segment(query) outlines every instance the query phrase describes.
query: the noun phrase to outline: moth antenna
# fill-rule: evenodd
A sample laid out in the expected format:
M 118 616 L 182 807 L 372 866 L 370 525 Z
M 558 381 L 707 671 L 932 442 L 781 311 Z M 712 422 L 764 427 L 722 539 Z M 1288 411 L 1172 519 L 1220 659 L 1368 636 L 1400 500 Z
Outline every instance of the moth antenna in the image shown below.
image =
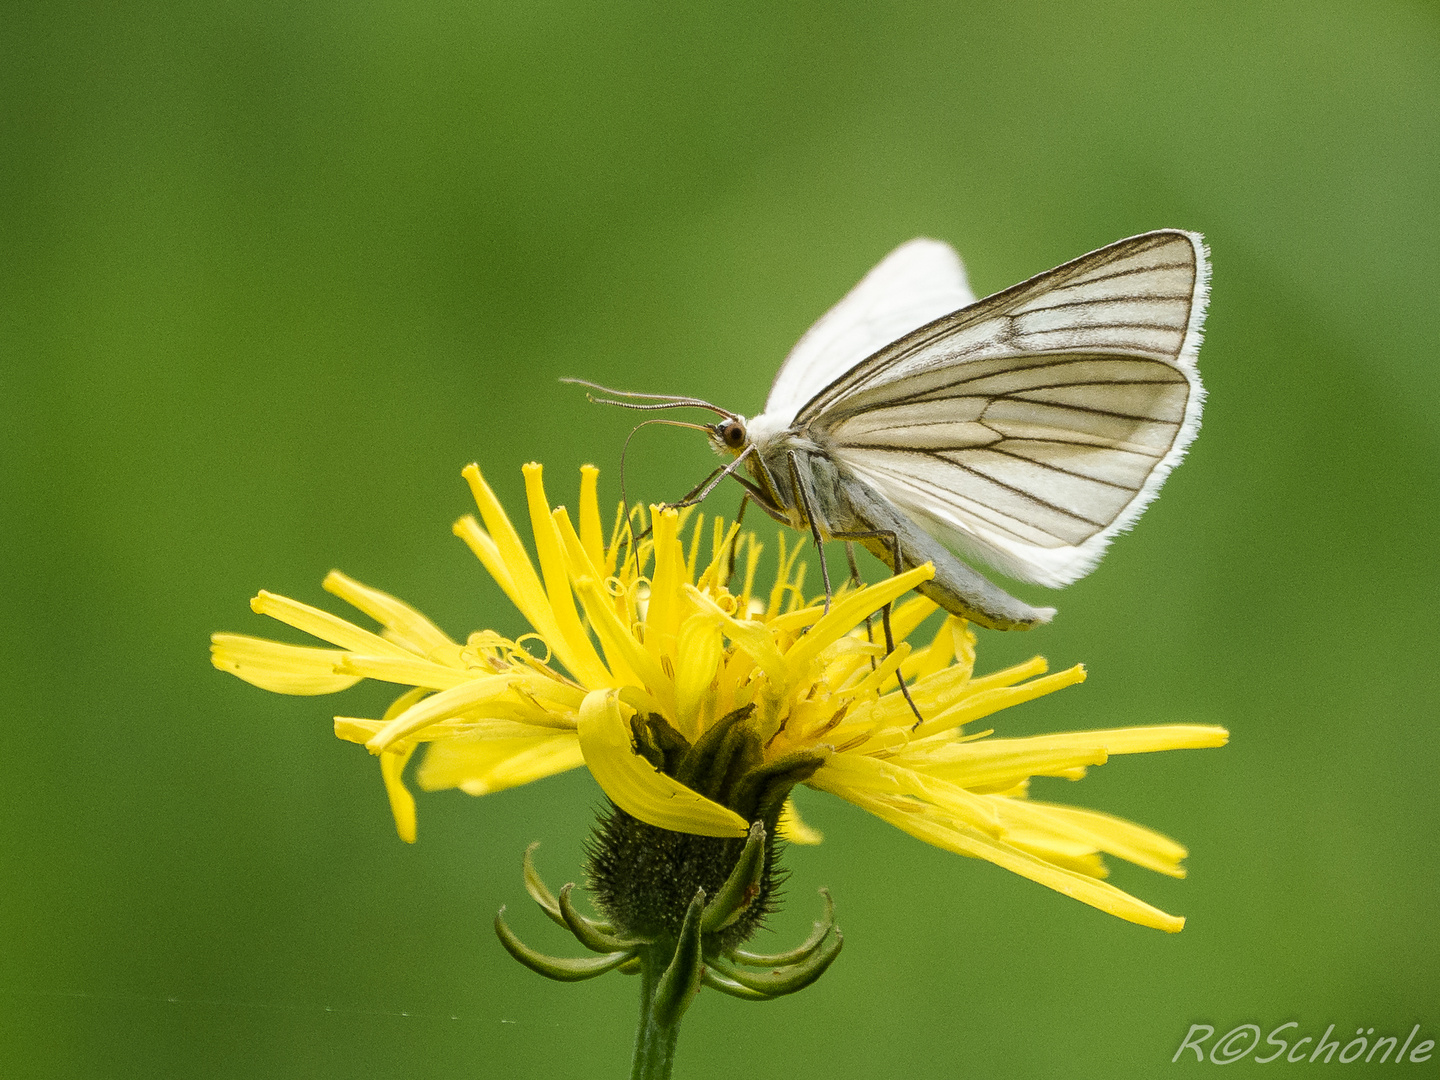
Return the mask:
M 590 381 L 572 377 L 561 377 L 559 381 L 566 384 L 577 385 L 620 397 L 628 397 L 655 400 L 671 401 L 689 399 L 684 395 L 676 395 L 645 393 L 620 390 L 604 386 Z
M 578 385 L 620 398 L 635 398 L 655 403 L 648 404 L 597 397 L 587 392 L 587 399 L 592 402 L 645 411 L 681 407 L 694 407 L 707 409 L 730 420 L 736 418 L 737 414 L 695 397 L 654 394 L 617 390 L 584 380 L 567 377 L 560 379 L 562 383 Z

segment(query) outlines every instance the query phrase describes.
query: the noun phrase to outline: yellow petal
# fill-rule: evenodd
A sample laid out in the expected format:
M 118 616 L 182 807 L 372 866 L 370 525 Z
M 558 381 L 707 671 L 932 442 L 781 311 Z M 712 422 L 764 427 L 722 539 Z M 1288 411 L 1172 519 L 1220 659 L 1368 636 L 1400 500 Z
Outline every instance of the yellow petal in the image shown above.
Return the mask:
M 927 721 L 940 717 L 958 703 L 969 702 L 976 699 L 977 687 L 1003 688 L 1014 670 L 983 680 L 970 680 L 967 665 L 953 664 L 919 680 L 910 687 L 911 697 Z M 881 733 L 878 744 L 890 746 L 909 744 L 920 734 L 911 732 L 914 716 L 903 696 L 896 692 L 889 692 L 877 700 L 859 703 L 852 711 L 844 729 L 847 736 L 863 730 L 874 730 Z M 932 725 L 921 730 L 926 734 L 934 734 L 937 729 Z M 955 721 L 940 726 L 939 730 L 956 726 Z M 1042 671 L 1044 662 L 1040 659 L 1039 664 Z M 837 733 L 837 743 L 842 740 Z
M 786 798 L 777 826 L 778 835 L 786 842 L 803 845 L 817 845 L 823 842 L 823 833 L 809 825 L 803 820 L 793 798 Z
M 391 595 L 364 585 L 333 569 L 323 581 L 323 588 L 340 597 L 384 626 L 398 643 L 422 656 L 452 654 L 459 646 L 428 619 L 413 608 Z
M 606 794 L 621 808 L 641 821 L 667 830 L 715 837 L 742 837 L 749 831 L 746 822 L 735 812 L 704 797 L 654 768 L 647 760 L 633 752 L 629 726 L 622 715 L 616 690 L 595 690 L 586 697 L 579 714 L 578 735 L 585 762 Z
M 414 752 L 417 744 L 410 743 L 397 750 L 386 751 L 379 756 L 382 776 L 389 800 L 398 835 L 405 843 L 415 843 L 417 836 L 416 802 L 413 795 L 403 783 L 403 770 Z
M 1082 664 L 1074 667 L 1015 686 L 999 687 L 966 695 L 963 700 L 937 715 L 927 717 L 914 734 L 919 737 L 951 727 L 961 726 L 983 718 L 1003 709 L 1046 695 L 1067 686 L 1083 682 L 1087 674 Z
M 545 670 L 522 669 L 514 672 L 513 676 L 516 686 L 524 690 L 526 694 L 542 703 L 551 711 L 575 712 L 583 700 L 585 691 L 567 682 L 562 682 L 548 674 Z
M 370 738 L 384 726 L 383 721 L 360 718 L 335 716 L 333 726 L 336 737 L 342 740 L 362 744 L 368 742 Z
M 565 558 L 567 572 L 572 579 L 586 577 L 603 580 L 601 568 L 603 564 L 594 562 L 588 549 L 570 521 L 568 511 L 563 507 L 557 507 L 551 512 L 551 517 L 562 543 L 562 552 Z
M 575 531 L 564 508 L 560 507 L 551 514 L 552 520 L 560 536 L 572 585 L 582 580 L 603 581 L 600 565 L 592 561 L 581 538 Z M 629 650 L 623 653 L 608 644 L 597 628 L 607 667 L 612 677 L 611 685 L 634 684 L 640 680 L 625 658 Z M 633 621 L 633 613 L 626 617 L 630 610 L 630 591 L 625 589 L 620 597 L 611 598 L 604 603 L 609 618 L 607 623 L 613 632 Z M 590 602 L 581 597 L 582 606 L 597 602 L 593 593 Z M 595 620 L 586 605 L 585 610 L 593 625 Z M 624 637 L 632 641 L 634 636 L 625 631 Z
M 782 682 L 786 678 L 787 669 L 785 656 L 780 652 L 767 625 L 749 620 L 732 617 L 706 595 L 693 587 L 687 586 L 687 596 L 703 612 L 707 612 L 721 627 L 738 649 L 750 657 L 765 673 L 772 683 Z
M 679 514 L 676 510 L 651 507 L 654 524 L 654 554 L 655 562 L 649 606 L 646 617 L 645 643 L 647 650 L 658 660 L 662 654 L 672 654 L 675 638 L 679 628 L 681 605 L 680 591 L 682 584 L 688 585 L 684 551 L 678 538 Z
M 633 529 L 630 524 L 631 518 L 623 501 L 617 504 L 617 510 L 610 540 L 605 552 L 604 576 L 608 578 L 619 573 L 622 578 L 628 574 L 627 567 L 617 567 L 623 542 L 627 553 L 627 565 L 633 551 Z
M 694 518 L 689 552 L 685 560 L 685 569 L 688 580 L 693 583 L 695 579 L 699 551 L 702 537 L 704 514 L 697 511 Z
M 414 843 L 417 835 L 416 803 L 413 796 L 403 783 L 403 772 L 417 744 L 411 743 L 382 754 L 380 762 L 382 776 L 399 837 L 406 843 Z M 415 688 L 399 696 L 386 711 L 383 721 L 387 722 L 400 715 L 427 695 L 423 688 Z
M 550 642 L 561 661 L 577 680 L 590 689 L 613 686 L 615 681 L 600 659 L 577 614 L 562 549 L 562 542 L 544 491 L 542 466 L 532 462 L 523 467 L 533 534 L 550 607 L 558 630 L 558 638 Z
M 1185 869 L 1180 864 L 1187 854 L 1186 848 L 1172 839 L 1138 824 L 1110 815 L 1076 807 L 1028 801 L 998 800 L 1009 804 L 1002 807 L 1002 817 L 1025 821 L 1035 827 L 1047 828 L 1052 834 L 1067 834 L 1092 845 L 1096 849 L 1160 873 L 1179 878 L 1185 877 Z
M 675 684 L 678 730 L 693 742 L 700 735 L 702 710 L 705 700 L 717 675 L 723 652 L 723 642 L 719 626 L 709 613 L 701 613 L 688 618 L 681 627 L 676 643 Z
M 438 721 L 455 715 L 469 708 L 511 692 L 512 678 L 505 675 L 479 677 L 456 687 L 429 696 L 393 718 L 367 745 L 373 753 L 379 753 L 394 743 Z
M 366 654 L 395 656 L 408 659 L 414 656 L 412 652 L 377 635 L 362 629 L 327 612 L 285 597 L 262 590 L 250 601 L 253 612 L 269 616 L 312 635 L 348 650 Z
M 967 689 L 973 692 L 1014 685 L 1032 677 L 1045 674 L 1048 670 L 1048 663 L 1044 657 L 1036 656 L 1024 662 L 983 677 L 970 679 Z M 973 633 L 970 638 L 973 645 Z
M 464 717 L 453 717 L 429 725 L 403 740 L 402 743 L 442 742 L 455 740 L 492 741 L 507 739 L 552 737 L 561 732 L 573 736 L 575 729 L 534 724 L 508 719 L 472 719 Z M 387 724 L 382 720 L 336 716 L 332 726 L 338 739 L 365 745 Z
M 698 584 L 703 590 L 713 592 L 728 586 L 728 582 L 721 578 L 731 570 L 731 560 L 734 553 L 738 552 L 738 547 L 740 532 L 740 522 L 732 523 L 726 532 L 723 519 L 717 515 L 714 521 L 714 537 L 712 545 L 712 557 Z
M 468 545 L 492 578 L 516 607 L 523 611 L 520 595 L 496 543 L 483 529 L 477 520 L 471 515 L 466 515 L 455 522 L 452 531 Z
M 951 628 L 957 667 L 961 667 L 968 673 L 973 673 L 976 660 L 976 635 L 965 620 L 953 617 L 946 621 Z M 1041 667 L 1038 673 L 1042 673 L 1046 670 L 1043 659 L 1041 659 Z
M 1185 919 L 1167 914 L 1103 881 L 1047 862 L 1025 851 L 973 830 L 956 829 L 929 815 L 908 812 L 883 798 L 856 793 L 850 800 L 913 836 L 946 850 L 988 861 L 1123 919 L 1173 933 L 1183 929 Z
M 853 792 L 916 797 L 942 809 L 948 815 L 967 825 L 996 834 L 1000 832 L 1001 820 L 997 809 L 988 798 L 972 794 L 959 786 L 876 758 L 839 753 L 828 758 L 808 782 L 813 787 L 831 792 L 849 801 Z
M 892 611 L 891 618 L 892 632 L 897 642 L 905 639 L 918 628 L 923 621 L 939 609 L 939 605 L 927 597 L 918 594 L 896 605 Z
M 507 593 L 534 629 L 562 660 L 568 647 L 552 606 L 520 538 L 501 505 L 476 465 L 472 463 L 461 471 L 468 483 L 498 557 L 502 562 L 511 583 Z
M 1092 878 L 1103 879 L 1109 877 L 1109 871 L 1103 859 L 1093 846 L 1077 841 L 1057 837 L 1052 834 L 1021 829 L 1006 830 L 1004 837 L 1005 842 L 1043 861 Z
M 609 596 L 592 578 L 581 578 L 572 583 L 612 666 L 625 668 L 634 673 L 638 681 L 661 700 L 670 716 L 674 715 L 674 689 L 672 680 L 666 675 L 658 660 L 645 650 L 627 627 L 621 624 L 609 600 Z
M 554 737 L 525 751 L 496 764 L 483 779 L 466 780 L 458 786 L 467 794 L 476 796 L 527 784 L 533 781 L 583 766 L 585 762 L 578 742 L 573 735 Z
M 583 465 L 581 469 L 581 487 L 579 504 L 580 536 L 585 551 L 591 563 L 598 569 L 603 568 L 605 562 L 604 547 L 597 495 L 599 470 L 592 465 Z
M 459 787 L 470 795 L 480 795 L 521 785 L 581 766 L 585 762 L 574 732 L 559 734 L 492 739 L 461 736 L 431 744 L 415 776 L 422 790 L 432 791 Z
M 919 584 L 934 577 L 934 566 L 928 563 L 863 589 L 834 603 L 829 614 L 825 616 L 800 638 L 786 654 L 786 662 L 791 671 L 798 674 L 826 647 L 842 637 L 866 618 Z
M 1081 767 L 1105 764 L 1109 757 L 1105 748 L 1099 744 L 1055 746 L 1047 736 L 1021 739 L 987 739 L 979 742 L 953 743 L 934 748 L 924 747 L 901 753 L 891 760 L 971 789 L 1001 785 L 1009 786 L 1031 776 L 1056 776 Z
M 955 616 L 949 616 L 940 626 L 930 644 L 916 651 L 902 669 L 907 679 L 918 679 L 934 674 L 951 664 L 955 657 L 954 648 L 955 644 L 951 624 Z
M 794 636 L 819 621 L 824 615 L 823 602 L 789 611 L 766 620 L 764 625 L 772 631 L 782 630 Z M 842 597 L 848 593 L 842 592 L 835 595 Z
M 343 651 L 290 645 L 242 635 L 218 633 L 212 635 L 212 665 L 263 689 L 293 695 L 320 695 L 345 689 L 361 680 L 359 675 L 337 674 L 336 666 L 346 655 Z
M 892 680 L 896 671 L 910 655 L 910 647 L 908 642 L 898 641 L 893 652 L 879 663 L 876 668 L 863 678 L 848 692 L 859 698 L 867 697 L 871 694 L 878 694 L 886 683 Z
M 753 534 L 746 534 L 746 564 L 744 584 L 736 605 L 736 614 L 742 618 L 750 617 L 752 604 L 754 603 L 753 587 L 763 546 L 755 540 Z
M 477 676 L 477 672 L 437 664 L 414 657 L 408 658 L 363 656 L 350 653 L 344 655 L 338 669 L 348 675 L 438 690 L 448 689 L 472 681 Z
M 1062 733 L 1035 737 L 1033 741 L 1056 747 L 1088 745 L 1102 746 L 1109 754 L 1129 754 L 1188 748 L 1212 748 L 1227 745 L 1229 732 L 1222 727 L 1202 725 L 1158 725 L 1152 726 Z
M 798 588 L 790 581 L 795 563 L 801 550 L 801 545 L 798 540 L 787 556 L 787 538 L 783 529 L 777 536 L 779 566 L 775 582 L 770 593 L 768 605 L 765 614 L 765 621 L 772 620 L 780 614 L 782 603 L 787 593 Z M 747 595 L 749 590 L 747 581 Z

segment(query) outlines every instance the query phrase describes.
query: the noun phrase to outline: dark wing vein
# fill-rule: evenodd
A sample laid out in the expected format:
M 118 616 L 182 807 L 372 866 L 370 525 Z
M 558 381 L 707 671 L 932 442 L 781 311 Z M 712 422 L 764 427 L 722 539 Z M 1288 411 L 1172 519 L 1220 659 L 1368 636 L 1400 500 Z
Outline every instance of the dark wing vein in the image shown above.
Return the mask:
M 964 365 L 957 365 L 961 372 L 949 381 L 888 397 L 882 402 L 885 408 L 929 400 L 937 401 L 964 395 L 941 393 L 983 380 L 1003 376 L 1010 377 L 1030 372 L 1076 364 L 1118 360 L 1146 361 L 1167 373 L 1167 378 L 1147 379 L 1091 381 L 1059 384 L 1038 383 L 1026 390 L 1048 389 L 1067 385 L 1178 384 L 1188 382 L 1181 373 L 1148 356 L 1087 351 L 1058 353 L 1047 358 L 1026 362 L 1000 371 L 990 370 L 964 372 Z M 851 413 L 844 412 L 827 419 L 829 426 L 834 426 Z M 985 394 L 994 398 L 1000 395 Z
M 1002 438 L 995 443 L 978 446 L 971 444 L 928 447 L 921 449 L 909 446 L 884 444 L 843 444 L 860 450 L 902 453 L 918 453 L 936 457 L 950 464 L 961 465 L 951 459 L 940 457 L 945 453 L 982 449 L 987 452 L 1014 459 L 1070 477 L 1130 492 L 1140 491 L 1140 485 L 1124 484 L 1064 468 L 1005 448 L 1005 443 L 1022 441 Z M 1033 443 L 1048 440 L 1022 440 Z M 1087 445 L 1069 443 L 1065 445 Z
M 1038 330 L 1014 330 L 1013 337 L 1023 337 L 1059 333 L 1069 330 L 1080 331 L 1088 331 L 1110 329 L 1150 329 L 1177 332 L 1183 331 L 1184 326 L 1167 323 L 1125 321 L 1123 322 L 1099 322 L 1079 324 L 1073 327 L 1049 328 Z M 1018 317 L 1031 314 L 1031 311 L 1024 311 Z
M 1121 303 L 1142 303 L 1189 300 L 1192 296 L 1191 292 L 1173 294 L 1125 294 L 1095 299 L 1068 301 L 1036 307 L 1025 307 L 1019 314 L 1026 315 L 1075 307 L 1089 307 L 1102 304 Z
M 1050 537 L 1061 544 L 1072 544 L 1072 539 L 1056 535 L 1050 528 L 1023 520 L 977 497 L 971 492 L 961 493 L 938 484 L 924 475 L 902 472 L 891 465 L 877 463 L 871 467 L 881 472 L 900 472 L 906 484 L 920 491 L 928 491 L 936 501 L 954 506 L 957 498 L 962 499 L 972 507 L 966 513 L 1007 534 L 1017 541 L 1026 544 L 1034 544 L 1034 539 L 1016 530 L 1015 525 L 1024 526 Z M 1093 530 L 1099 527 L 1094 523 L 1061 510 L 1056 510 L 1062 517 L 1079 522 Z M 968 468 L 966 471 L 988 483 L 998 483 L 991 478 Z M 1021 496 L 1028 501 L 1042 505 L 1022 491 Z M 950 465 L 963 469 L 954 463 L 946 461 Z
M 797 425 L 805 425 L 825 414 L 827 409 L 890 368 L 909 358 L 919 351 L 993 318 L 1020 318 L 1030 313 L 1022 309 L 1025 301 L 1062 288 L 1084 286 L 1136 274 L 1152 274 L 1181 269 L 1195 269 L 1190 239 L 1184 233 L 1164 231 L 1124 240 L 1035 277 L 921 327 L 869 357 L 836 379 L 807 403 L 796 418 Z M 1012 339 L 1071 331 L 1093 332 L 1108 329 L 1150 329 L 1176 333 L 1182 341 L 1189 316 L 1188 309 L 1185 318 L 1174 325 L 1114 323 L 1014 332 Z M 1136 257 L 1167 244 L 1183 244 L 1189 259 L 1177 262 L 1157 263 L 1103 273 L 1096 273 L 1117 262 Z M 1156 358 L 1155 352 L 1139 348 L 1137 358 Z M 1173 299 L 1168 294 L 1142 298 L 1148 300 Z M 1118 347 L 1107 355 L 1125 355 L 1125 350 Z M 1096 297 L 1091 303 L 1105 303 L 1109 297 Z M 967 359 L 962 357 L 955 362 L 962 365 Z

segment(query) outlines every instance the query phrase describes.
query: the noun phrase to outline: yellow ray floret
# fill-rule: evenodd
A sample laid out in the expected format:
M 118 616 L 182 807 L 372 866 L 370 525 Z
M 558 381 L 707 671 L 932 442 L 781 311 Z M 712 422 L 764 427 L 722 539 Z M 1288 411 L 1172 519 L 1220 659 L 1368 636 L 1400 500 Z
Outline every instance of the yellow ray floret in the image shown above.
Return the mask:
M 596 690 L 587 695 L 579 714 L 578 737 L 584 758 L 595 778 L 617 804 L 647 823 L 672 830 L 717 837 L 744 837 L 750 825 L 733 811 L 698 794 L 661 772 L 633 751 L 631 733 L 616 690 Z
M 335 733 L 376 753 L 399 835 L 416 839 L 416 803 L 404 780 L 408 762 L 425 743 L 413 776 L 423 790 L 455 788 L 480 796 L 585 765 L 615 805 L 659 828 L 719 837 L 744 837 L 749 823 L 733 810 L 689 788 L 641 737 L 660 730 L 673 747 L 704 748 L 731 724 L 761 749 L 749 768 L 785 770 L 943 849 L 989 861 L 1124 919 L 1174 932 L 1184 924 L 1104 881 L 1106 854 L 1170 876 L 1183 876 L 1184 847 L 1167 837 L 1102 812 L 1029 799 L 1033 777 L 1078 778 L 1115 755 L 1224 745 L 1228 734 L 1218 726 L 1174 725 L 1004 738 L 973 728 L 996 713 L 1085 680 L 1080 664 L 1049 675 L 1041 657 L 976 678 L 974 635 L 962 619 L 946 617 L 918 643 L 908 641 L 937 610 L 931 600 L 905 594 L 934 574 L 928 564 L 873 584 L 841 589 L 829 607 L 805 595 L 800 546 L 782 533 L 774 587 L 752 601 L 762 545 L 736 527 L 660 507 L 618 511 L 608 542 L 604 539 L 595 468 L 582 468 L 577 519 L 548 500 L 539 464 L 523 469 L 533 556 L 476 465 L 464 469 L 479 515 L 461 517 L 454 529 L 533 629 L 514 641 L 485 629 L 458 643 L 405 602 L 332 571 L 324 587 L 379 624 L 376 632 L 292 599 L 261 591 L 251 607 L 325 643 L 323 648 L 232 634 L 213 635 L 213 664 L 267 690 L 290 694 L 329 694 L 368 678 L 407 688 L 380 718 L 335 717 Z M 821 838 L 788 799 L 777 828 L 792 843 L 818 843 Z M 887 610 L 897 645 L 888 655 L 871 627 Z M 898 691 L 903 678 L 922 721 Z

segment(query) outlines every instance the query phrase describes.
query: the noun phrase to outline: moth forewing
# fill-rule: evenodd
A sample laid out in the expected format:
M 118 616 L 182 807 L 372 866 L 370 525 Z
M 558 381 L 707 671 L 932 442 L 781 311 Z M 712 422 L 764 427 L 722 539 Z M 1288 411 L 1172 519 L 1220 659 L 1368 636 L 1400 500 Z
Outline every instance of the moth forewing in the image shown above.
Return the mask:
M 1208 261 L 1200 235 L 1169 229 L 1122 240 L 924 324 L 860 361 L 814 393 L 795 418 L 797 428 L 860 409 L 861 402 L 846 400 L 861 392 L 875 394 L 883 387 L 901 384 L 901 395 L 909 392 L 911 378 L 939 375 L 950 370 L 988 360 L 999 361 L 1001 371 L 1008 361 L 1092 350 L 1102 355 L 1139 355 L 1193 368 L 1208 291 Z
M 1209 267 L 1198 235 L 1167 230 L 1124 240 L 924 325 L 859 364 L 817 393 L 796 418 L 795 428 L 821 443 L 852 473 L 951 549 L 1024 580 L 1058 587 L 1091 570 L 1112 537 L 1136 519 L 1197 432 L 1203 393 L 1194 363 L 1205 306 Z

